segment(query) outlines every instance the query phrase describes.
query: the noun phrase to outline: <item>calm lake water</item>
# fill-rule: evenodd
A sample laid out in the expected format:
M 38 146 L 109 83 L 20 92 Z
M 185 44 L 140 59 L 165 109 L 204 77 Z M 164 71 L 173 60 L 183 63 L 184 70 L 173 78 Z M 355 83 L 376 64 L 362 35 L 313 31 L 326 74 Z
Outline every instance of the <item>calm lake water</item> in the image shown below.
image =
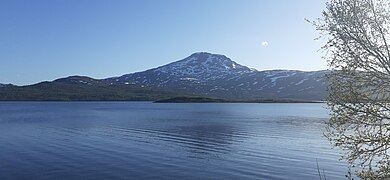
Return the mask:
M 0 179 L 200 179 L 308 179 L 319 179 L 316 164 L 317 158 L 321 169 L 325 169 L 326 179 L 343 179 L 348 169 L 345 163 L 337 161 L 340 155 L 336 150 L 332 150 L 328 141 L 323 137 L 324 123 L 329 118 L 324 104 L 242 104 L 236 103 L 206 104 L 157 104 L 149 102 L 1 102 L 0 107 Z

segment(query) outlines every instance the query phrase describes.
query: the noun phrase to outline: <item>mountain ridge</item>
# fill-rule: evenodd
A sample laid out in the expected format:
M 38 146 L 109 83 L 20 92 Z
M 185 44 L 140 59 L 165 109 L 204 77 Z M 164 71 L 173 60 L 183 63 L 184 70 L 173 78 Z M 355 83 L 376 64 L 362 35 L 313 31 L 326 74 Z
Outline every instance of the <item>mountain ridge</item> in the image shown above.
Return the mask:
M 43 91 L 42 83 L 49 89 L 50 85 L 57 87 L 63 86 L 71 92 L 60 91 L 55 88 L 51 90 L 63 93 L 62 99 L 66 99 L 66 94 L 71 94 L 77 97 L 77 89 L 81 89 L 88 92 L 79 92 L 86 96 L 90 93 L 103 95 L 99 91 L 106 92 L 103 99 L 110 99 L 110 92 L 113 99 L 118 99 L 116 91 L 126 98 L 122 100 L 131 100 L 135 97 L 125 92 L 138 92 L 144 90 L 143 97 L 148 100 L 156 100 L 153 98 L 160 97 L 168 98 L 176 96 L 195 96 L 224 99 L 243 100 L 278 99 L 321 100 L 326 98 L 326 83 L 323 77 L 328 71 L 272 70 L 259 71 L 240 64 L 223 55 L 204 52 L 197 52 L 183 59 L 143 71 L 126 74 L 121 76 L 102 79 L 96 79 L 86 76 L 72 76 L 61 78 L 48 82 L 43 82 L 35 84 L 27 86 L 17 86 L 22 93 L 22 89 L 31 90 L 32 87 L 37 87 L 36 92 Z M 0 85 L 0 99 L 6 99 L 1 97 L 2 93 L 7 95 L 7 90 L 12 91 L 10 87 Z M 8 97 L 13 97 L 12 92 L 8 92 Z M 99 100 L 99 97 L 91 96 L 95 100 Z M 146 98 L 150 92 L 152 98 Z M 153 94 L 159 94 L 159 96 L 153 96 Z M 45 97 L 42 93 L 39 97 Z M 77 98 L 69 98 L 73 100 L 77 100 Z M 19 100 L 24 98 L 18 96 Z

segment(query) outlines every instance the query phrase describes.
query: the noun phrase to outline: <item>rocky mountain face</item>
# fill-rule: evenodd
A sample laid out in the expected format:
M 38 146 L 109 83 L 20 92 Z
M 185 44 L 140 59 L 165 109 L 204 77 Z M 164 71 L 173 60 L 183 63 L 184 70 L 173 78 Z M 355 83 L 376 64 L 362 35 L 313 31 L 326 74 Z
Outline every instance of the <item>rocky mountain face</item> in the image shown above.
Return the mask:
M 250 100 L 257 99 L 291 99 L 314 100 L 323 100 L 326 96 L 326 83 L 324 77 L 327 71 L 317 71 L 309 72 L 290 70 L 280 70 L 258 71 L 239 64 L 235 62 L 223 55 L 206 53 L 202 52 L 193 54 L 185 59 L 178 61 L 159 67 L 141 72 L 124 75 L 120 77 L 110 78 L 103 80 L 108 84 L 119 84 L 132 85 L 179 92 L 194 95 L 221 98 Z

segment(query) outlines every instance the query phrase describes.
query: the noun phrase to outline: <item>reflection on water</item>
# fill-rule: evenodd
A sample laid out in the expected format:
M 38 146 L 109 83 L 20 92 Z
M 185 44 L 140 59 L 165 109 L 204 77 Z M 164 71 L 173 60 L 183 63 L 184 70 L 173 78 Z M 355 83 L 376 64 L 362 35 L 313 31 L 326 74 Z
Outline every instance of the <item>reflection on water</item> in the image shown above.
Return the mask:
M 112 178 L 123 179 L 317 179 L 316 158 L 325 170 L 328 179 L 343 179 L 347 168 L 343 163 L 337 161 L 339 154 L 330 148 L 329 144 L 322 134 L 328 115 L 322 104 L 155 104 L 148 102 L 80 102 L 76 103 L 54 102 L 0 102 L 0 179 L 108 179 Z

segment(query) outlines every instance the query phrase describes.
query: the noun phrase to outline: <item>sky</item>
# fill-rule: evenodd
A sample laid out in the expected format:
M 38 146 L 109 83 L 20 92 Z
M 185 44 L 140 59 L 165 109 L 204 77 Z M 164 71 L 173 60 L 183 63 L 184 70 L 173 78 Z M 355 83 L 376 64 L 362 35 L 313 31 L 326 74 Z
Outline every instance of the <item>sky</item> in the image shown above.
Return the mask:
M 225 55 L 240 64 L 260 70 L 285 69 L 310 71 L 326 69 L 327 65 L 319 49 L 324 44 L 324 40 L 315 40 L 319 35 L 311 24 L 304 19 L 313 20 L 321 16 L 321 12 L 325 9 L 325 0 L 163 0 L 4 0 L 0 0 L 0 83 L 10 83 L 18 85 L 26 85 L 73 75 L 83 75 L 95 78 L 107 78 L 149 69 L 182 59 L 196 52 L 207 52 Z

